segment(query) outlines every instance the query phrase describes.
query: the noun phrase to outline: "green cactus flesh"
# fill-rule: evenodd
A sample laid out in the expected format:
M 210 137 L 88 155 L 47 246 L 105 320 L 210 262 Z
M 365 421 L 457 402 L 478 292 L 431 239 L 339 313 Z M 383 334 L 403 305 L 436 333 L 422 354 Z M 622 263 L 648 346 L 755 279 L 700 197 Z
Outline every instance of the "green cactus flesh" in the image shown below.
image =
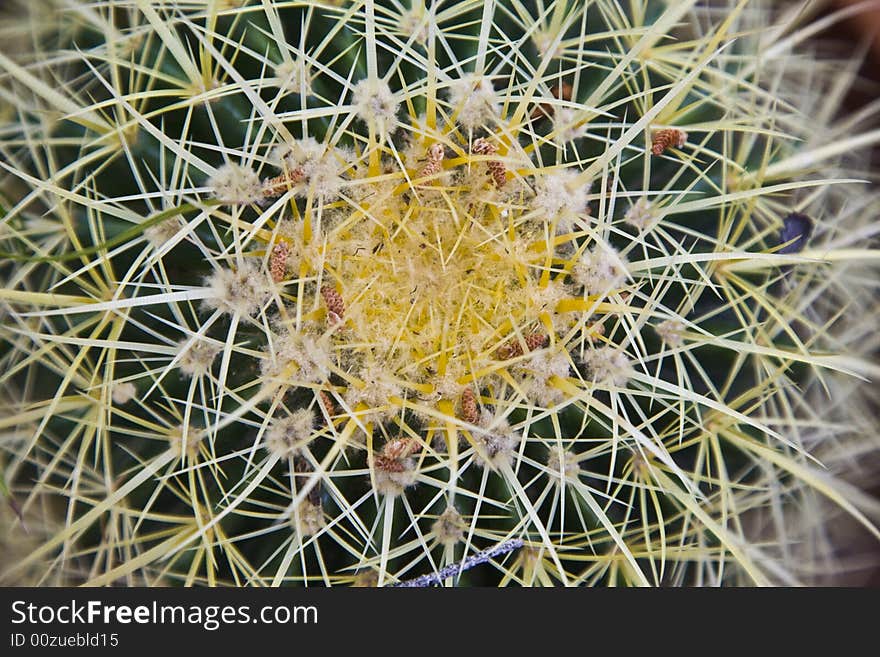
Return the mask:
M 875 330 L 878 196 L 866 183 L 875 107 L 847 116 L 842 98 L 858 80 L 853 55 L 818 54 L 811 15 L 797 2 L 559 0 L 543 2 L 96 2 L 15 3 L 0 17 L 0 281 L 0 456 L 4 535 L 39 526 L 22 545 L 5 544 L 0 582 L 36 584 L 223 585 L 390 585 L 411 580 L 468 585 L 691 585 L 816 583 L 851 571 L 838 547 L 853 536 L 877 537 L 878 502 L 865 491 L 877 454 Z

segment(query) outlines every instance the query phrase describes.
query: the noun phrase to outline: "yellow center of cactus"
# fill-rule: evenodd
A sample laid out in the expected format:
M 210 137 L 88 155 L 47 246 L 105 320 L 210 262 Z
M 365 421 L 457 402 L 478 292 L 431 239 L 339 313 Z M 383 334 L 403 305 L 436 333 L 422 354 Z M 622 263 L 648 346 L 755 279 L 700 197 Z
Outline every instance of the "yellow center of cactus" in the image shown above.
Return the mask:
M 465 389 L 479 390 L 489 379 L 527 361 L 531 352 L 546 347 L 559 352 L 558 340 L 577 318 L 561 313 L 571 292 L 564 281 L 580 253 L 575 242 L 578 232 L 559 230 L 556 216 L 548 217 L 541 199 L 543 184 L 533 173 L 527 180 L 508 169 L 496 146 L 484 138 L 465 140 L 448 133 L 437 140 L 415 140 L 407 147 L 405 167 L 386 157 L 377 172 L 376 162 L 348 165 L 339 184 L 343 200 L 329 203 L 286 229 L 285 238 L 301 280 L 315 281 L 315 307 L 311 315 L 328 337 L 348 384 L 352 409 L 358 402 L 393 413 L 405 397 L 420 403 L 459 398 Z M 477 420 L 465 408 L 464 420 Z M 538 383 L 546 385 L 549 374 Z

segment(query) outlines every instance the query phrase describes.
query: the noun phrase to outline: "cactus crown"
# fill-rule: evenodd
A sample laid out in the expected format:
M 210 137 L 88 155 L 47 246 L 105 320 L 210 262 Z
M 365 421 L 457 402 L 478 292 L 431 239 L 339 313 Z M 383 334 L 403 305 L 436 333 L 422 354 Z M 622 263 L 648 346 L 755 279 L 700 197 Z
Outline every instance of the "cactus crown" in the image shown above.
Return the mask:
M 877 254 L 854 237 L 875 235 L 877 198 L 846 173 L 864 166 L 857 149 L 878 141 L 864 114 L 838 124 L 840 81 L 821 68 L 809 82 L 796 50 L 810 31 L 795 3 L 581 0 L 542 2 L 241 2 L 109 4 L 77 0 L 67 12 L 22 6 L 34 40 L 7 18 L 2 32 L 30 45 L 0 53 L 0 92 L 17 106 L 3 115 L 0 244 L 10 262 L 2 271 L 4 427 L 14 431 L 0 447 L 12 496 L 70 522 L 0 573 L 12 581 L 47 563 L 41 582 L 390 584 L 473 557 L 461 581 L 530 584 L 792 583 L 811 580 L 834 553 L 826 532 L 832 502 L 874 535 L 876 504 L 838 475 L 859 454 L 876 454 L 876 430 L 857 379 L 878 374 L 865 328 L 873 307 L 869 272 Z

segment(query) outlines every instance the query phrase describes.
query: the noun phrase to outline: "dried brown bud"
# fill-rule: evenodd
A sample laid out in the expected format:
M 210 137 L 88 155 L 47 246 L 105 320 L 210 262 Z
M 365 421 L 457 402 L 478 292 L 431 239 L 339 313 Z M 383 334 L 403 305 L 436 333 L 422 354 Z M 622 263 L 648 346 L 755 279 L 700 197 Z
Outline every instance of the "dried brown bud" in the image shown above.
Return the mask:
M 428 150 L 427 163 L 420 173 L 419 177 L 427 177 L 437 175 L 442 169 L 442 162 L 445 156 L 445 149 L 442 143 L 436 143 Z
M 325 391 L 322 390 L 318 392 L 318 398 L 319 402 L 324 410 L 328 416 L 332 416 L 336 414 L 336 406 L 331 396 Z
M 344 316 L 345 310 L 344 302 L 340 294 L 332 286 L 323 286 L 321 289 L 321 294 L 327 307 L 331 321 L 335 323 L 341 321 Z
M 505 165 L 500 161 L 496 160 L 492 160 L 487 163 L 488 172 L 491 176 L 496 187 L 499 188 L 503 187 L 507 182 Z M 497 153 L 498 149 L 485 138 L 479 138 L 472 144 L 472 153 L 480 155 L 493 155 Z
M 375 464 L 377 468 L 386 472 L 395 473 L 399 473 L 405 470 L 403 463 L 399 460 L 390 458 L 381 454 L 375 457 Z
M 474 154 L 485 155 L 492 155 L 497 153 L 497 148 L 486 139 L 481 137 L 474 141 L 471 149 Z
M 543 348 L 547 342 L 547 337 L 544 333 L 538 332 L 533 332 L 526 336 L 525 337 L 525 341 L 529 351 L 532 351 L 536 349 Z
M 686 132 L 678 129 L 671 128 L 669 129 L 662 129 L 654 132 L 652 138 L 652 146 L 651 151 L 653 155 L 658 156 L 663 154 L 667 148 L 673 147 L 682 148 L 687 142 L 688 136 Z
M 499 360 L 508 360 L 522 355 L 523 353 L 522 347 L 517 340 L 513 340 L 506 343 L 497 349 L 496 356 Z
M 394 460 L 400 460 L 409 456 L 419 449 L 420 446 L 418 442 L 409 438 L 399 438 L 390 441 L 384 445 L 382 455 L 383 457 Z
M 523 346 L 518 339 L 514 338 L 503 345 L 496 351 L 496 357 L 501 360 L 506 360 L 518 357 L 524 354 Z M 547 341 L 547 337 L 544 333 L 536 331 L 524 336 L 524 342 L 529 351 L 544 347 Z
M 506 169 L 503 163 L 499 161 L 489 161 L 488 166 L 489 172 L 494 182 L 496 187 L 500 189 L 502 187 L 507 183 Z
M 461 419 L 471 424 L 476 424 L 479 420 L 480 414 L 475 394 L 473 390 L 469 387 L 462 392 L 460 404 L 461 404 Z
M 273 281 L 277 283 L 282 281 L 286 278 L 287 272 L 287 263 L 290 251 L 289 246 L 284 242 L 278 242 L 272 249 L 269 262 L 269 269 Z
M 262 184 L 263 192 L 264 196 L 268 198 L 278 196 L 282 194 L 291 186 L 302 182 L 305 178 L 305 174 L 302 167 L 297 167 L 278 176 L 265 179 Z

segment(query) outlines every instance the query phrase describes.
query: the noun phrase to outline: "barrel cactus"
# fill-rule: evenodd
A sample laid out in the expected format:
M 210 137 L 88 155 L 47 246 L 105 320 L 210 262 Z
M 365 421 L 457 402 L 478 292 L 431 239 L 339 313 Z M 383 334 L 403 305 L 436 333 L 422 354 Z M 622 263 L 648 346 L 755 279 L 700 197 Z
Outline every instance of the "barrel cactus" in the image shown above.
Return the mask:
M 0 463 L 7 544 L 0 581 L 31 584 L 218 585 L 765 585 L 827 582 L 860 567 L 862 556 L 841 548 L 857 535 L 878 537 L 879 503 L 867 492 L 877 464 L 875 291 L 880 198 L 866 182 L 876 105 L 848 114 L 842 100 L 857 80 L 857 55 L 837 55 L 819 41 L 814 3 L 751 0 L 343 1 L 134 0 L 22 2 L 3 7 L 0 53 L 0 251 Z

